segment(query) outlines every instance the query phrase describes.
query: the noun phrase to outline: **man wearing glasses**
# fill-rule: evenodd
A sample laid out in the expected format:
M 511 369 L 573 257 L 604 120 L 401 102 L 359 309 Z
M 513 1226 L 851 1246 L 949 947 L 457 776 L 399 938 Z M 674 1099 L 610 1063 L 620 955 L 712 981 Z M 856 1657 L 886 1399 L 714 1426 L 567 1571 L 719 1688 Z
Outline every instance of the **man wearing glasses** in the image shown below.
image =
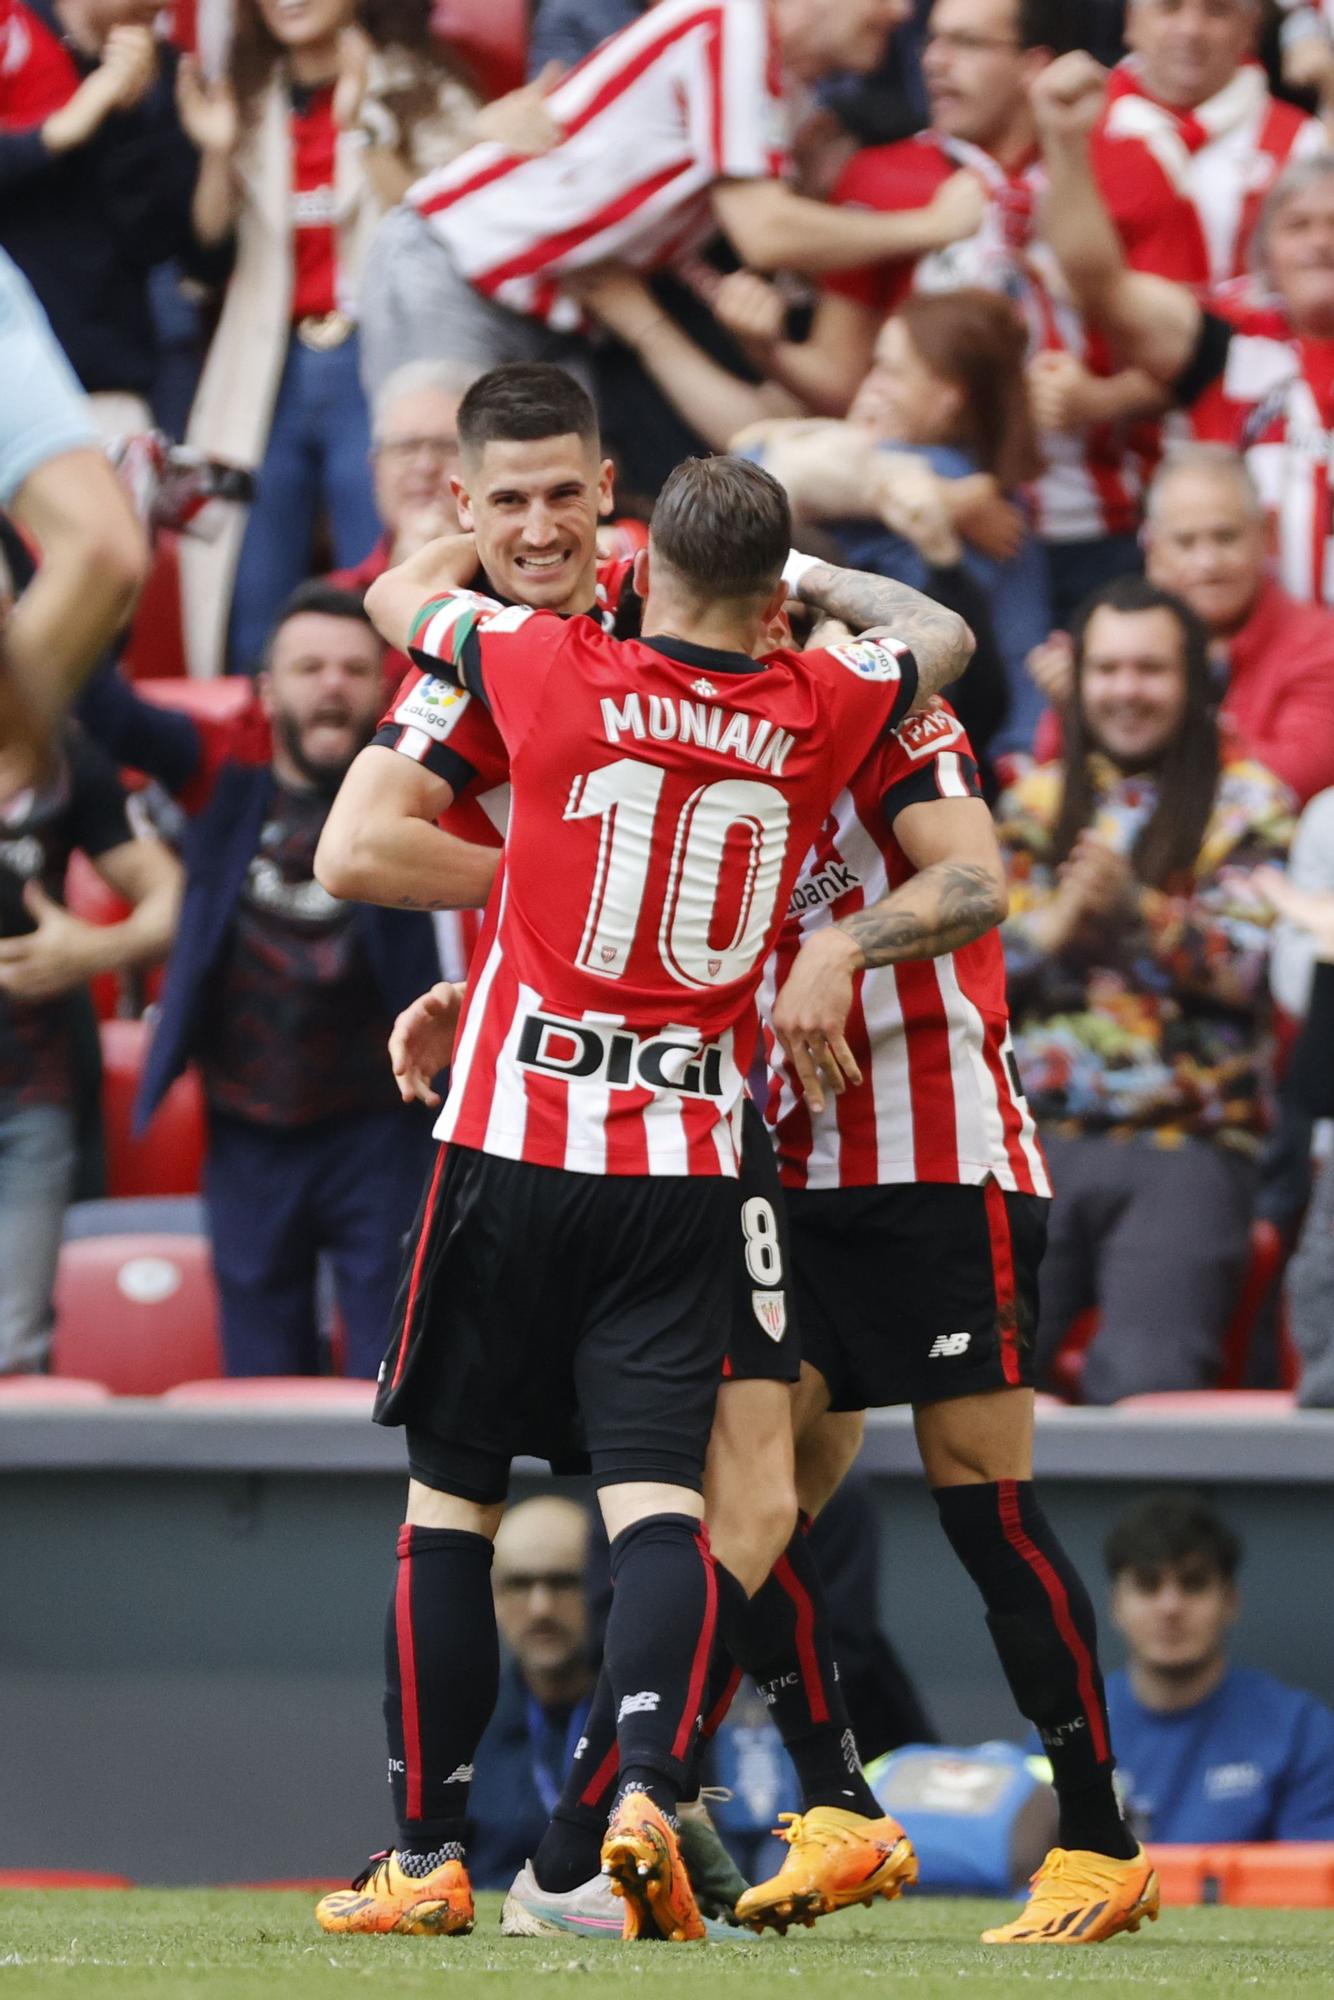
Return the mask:
M 535 1851 L 546 1828 L 587 1717 L 596 1670 L 590 1659 L 591 1638 L 585 1580 L 590 1520 L 584 1508 L 568 1498 L 548 1494 L 510 1507 L 497 1534 L 492 1576 L 497 1622 L 507 1653 L 496 1709 L 476 1754 L 468 1827 L 469 1871 L 477 1888 L 508 1888 Z M 609 1921 L 609 1934 L 620 1937 L 620 1913 Z
M 384 531 L 365 558 L 353 567 L 333 572 L 326 580 L 336 587 L 361 595 L 386 569 L 407 559 L 431 540 L 460 530 L 450 479 L 458 470 L 457 411 L 474 372 L 447 362 L 426 360 L 406 363 L 387 378 L 373 406 L 371 464 L 375 505 Z M 386 680 L 394 685 L 411 669 L 405 655 L 386 654 Z

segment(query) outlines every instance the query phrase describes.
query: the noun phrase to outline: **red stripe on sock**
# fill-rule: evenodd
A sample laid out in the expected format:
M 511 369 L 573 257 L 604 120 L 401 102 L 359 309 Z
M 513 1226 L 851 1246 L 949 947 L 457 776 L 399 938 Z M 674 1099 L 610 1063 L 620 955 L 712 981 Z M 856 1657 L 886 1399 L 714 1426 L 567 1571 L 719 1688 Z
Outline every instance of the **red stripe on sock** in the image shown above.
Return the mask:
M 697 1538 L 697 1544 L 705 1572 L 705 1604 L 703 1621 L 694 1656 L 685 1707 L 672 1749 L 673 1758 L 682 1759 L 687 1754 L 703 1697 L 706 1678 L 715 1638 L 717 1618 L 717 1579 L 715 1563 L 708 1547 L 706 1534 L 701 1533 Z
M 430 1228 L 440 1181 L 448 1150 L 444 1144 L 438 1147 L 437 1157 L 423 1214 L 413 1264 L 408 1294 L 405 1306 L 399 1344 L 390 1389 L 396 1389 L 400 1381 L 408 1350 L 413 1317 L 417 1301 L 425 1255 L 430 1236 Z
M 784 1555 L 774 1564 L 773 1575 L 794 1606 L 796 1617 L 795 1643 L 811 1722 L 817 1724 L 829 1722 L 829 1708 L 814 1642 L 815 1610 L 812 1600 L 792 1569 L 789 1559 Z
M 399 1566 L 395 1595 L 395 1632 L 399 1663 L 406 1788 L 406 1818 L 419 1821 L 422 1816 L 422 1779 L 416 1667 L 411 1608 L 411 1526 L 406 1524 L 400 1530 L 398 1541 Z
M 1008 1542 L 1035 1574 L 1049 1600 L 1057 1630 L 1075 1662 L 1080 1699 L 1087 1720 L 1095 1755 L 1100 1763 L 1110 1760 L 1110 1748 L 1096 1691 L 1094 1662 L 1073 1621 L 1066 1592 L 1058 1575 L 1025 1531 L 1021 1520 L 1017 1481 L 1003 1480 L 998 1483 L 999 1508 L 1002 1530 Z
M 702 1740 L 712 1740 L 726 1718 L 742 1679 L 742 1669 L 734 1667 L 719 1699 L 702 1724 L 701 1734 Z
M 990 1178 L 984 1186 L 984 1202 L 989 1234 L 1003 1375 L 1008 1384 L 1019 1385 L 1022 1378 L 1018 1342 L 1016 1290 L 1010 1222 L 1003 1191 L 996 1179 Z
M 613 1742 L 586 1788 L 580 1795 L 579 1804 L 589 1807 L 596 1807 L 615 1777 L 619 1766 L 619 1745 Z

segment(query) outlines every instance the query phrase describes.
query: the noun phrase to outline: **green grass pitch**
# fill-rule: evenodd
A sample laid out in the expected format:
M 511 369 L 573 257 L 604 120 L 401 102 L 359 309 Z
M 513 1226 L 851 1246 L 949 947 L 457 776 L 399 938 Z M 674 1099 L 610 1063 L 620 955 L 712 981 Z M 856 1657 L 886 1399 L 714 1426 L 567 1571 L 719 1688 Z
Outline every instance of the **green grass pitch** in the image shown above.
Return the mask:
M 988 1949 L 976 1937 L 1001 1905 L 920 1898 L 841 1914 L 784 1942 L 770 1936 L 733 1944 L 679 1947 L 501 1939 L 497 1929 L 500 1897 L 482 1897 L 477 1931 L 468 1939 L 326 1938 L 313 1925 L 311 1896 L 288 1892 L 135 1890 L 126 1893 L 0 1893 L 0 2000 L 276 2000 L 355 2000 L 575 2000 L 784 2000 L 851 2000 L 878 1992 L 924 2000 L 1034 2000 L 1035 1993 L 1114 1996 L 1124 1993 L 1237 2000 L 1260 1994 L 1334 1993 L 1334 1912 L 1208 1909 L 1169 1910 L 1155 1926 L 1091 1949 Z

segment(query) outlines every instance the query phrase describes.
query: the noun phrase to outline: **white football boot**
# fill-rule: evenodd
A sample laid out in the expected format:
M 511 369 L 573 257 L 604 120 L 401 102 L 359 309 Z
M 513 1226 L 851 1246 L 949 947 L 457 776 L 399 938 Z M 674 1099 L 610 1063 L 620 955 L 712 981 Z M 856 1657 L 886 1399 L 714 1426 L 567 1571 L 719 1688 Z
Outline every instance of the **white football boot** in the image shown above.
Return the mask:
M 569 1892 L 557 1893 L 540 1889 L 528 1860 L 507 1892 L 500 1925 L 503 1936 L 548 1937 L 576 1935 L 589 1940 L 606 1939 L 620 1942 L 623 1930 L 624 1904 L 611 1890 L 609 1878 L 601 1873 Z M 711 1941 L 750 1942 L 749 1932 L 705 1917 L 705 1934 Z

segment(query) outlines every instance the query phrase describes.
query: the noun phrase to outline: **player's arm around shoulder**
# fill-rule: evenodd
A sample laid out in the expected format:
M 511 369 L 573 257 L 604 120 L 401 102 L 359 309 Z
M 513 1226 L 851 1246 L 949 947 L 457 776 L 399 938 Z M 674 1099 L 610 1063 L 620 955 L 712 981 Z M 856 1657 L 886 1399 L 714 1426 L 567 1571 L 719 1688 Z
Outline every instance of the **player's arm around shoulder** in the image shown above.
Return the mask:
M 397 651 L 406 652 L 425 609 L 432 604 L 438 607 L 452 592 L 464 590 L 477 577 L 478 561 L 475 540 L 469 533 L 435 538 L 402 562 L 387 569 L 367 587 L 364 602 L 367 613 L 386 642 Z
M 976 638 L 966 620 L 916 590 L 889 578 L 806 559 L 797 559 L 788 572 L 798 598 L 868 640 L 882 640 L 911 654 L 916 670 L 916 690 L 908 709 L 921 710 L 930 699 L 962 676 L 976 648 Z
M 774 1032 L 789 1054 L 839 1042 L 851 1009 L 857 976 L 911 958 L 942 958 L 1004 923 L 1011 901 L 993 820 L 981 796 L 930 796 L 930 785 L 958 783 L 952 771 L 939 777 L 930 765 L 917 779 L 887 791 L 883 811 L 892 815 L 894 838 L 917 872 L 872 905 L 812 932 L 798 953 L 774 1007 Z
M 435 823 L 453 801 L 453 788 L 423 765 L 382 744 L 372 744 L 358 754 L 341 785 L 321 834 L 314 861 L 315 877 L 334 897 L 416 912 L 483 907 L 489 895 L 498 859 L 497 851 L 457 839 Z

